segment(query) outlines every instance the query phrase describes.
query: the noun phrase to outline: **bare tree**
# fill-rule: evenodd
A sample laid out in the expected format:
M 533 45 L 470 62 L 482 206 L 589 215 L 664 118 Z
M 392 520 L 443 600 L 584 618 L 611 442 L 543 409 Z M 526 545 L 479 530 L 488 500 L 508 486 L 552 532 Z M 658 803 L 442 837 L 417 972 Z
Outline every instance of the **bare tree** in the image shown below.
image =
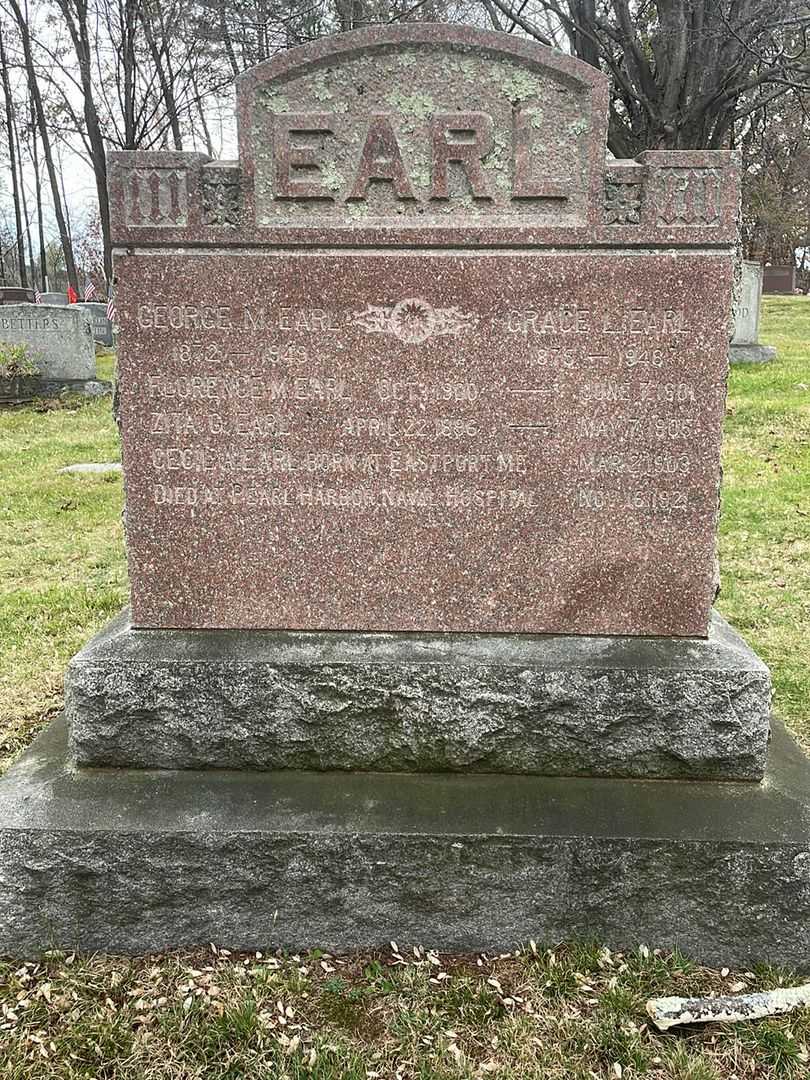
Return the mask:
M 754 117 L 742 140 L 743 167 L 743 238 L 747 255 L 777 263 L 792 263 L 797 250 L 807 248 L 810 241 L 810 113 L 794 92 L 775 101 Z
M 555 30 L 563 33 L 571 53 L 606 72 L 612 80 L 609 145 L 616 156 L 632 156 L 644 148 L 719 148 L 734 144 L 736 125 L 791 89 L 810 92 L 810 58 L 807 47 L 810 13 L 806 0 L 480 0 L 497 29 L 528 34 L 544 44 L 552 44 Z
M 9 69 L 5 47 L 3 26 L 0 20 L 0 69 L 4 94 L 9 163 L 12 180 L 12 191 L 15 219 L 18 268 L 20 284 L 23 288 L 28 286 L 25 253 L 25 233 L 28 229 L 27 214 L 25 218 L 25 231 L 23 227 L 23 219 L 19 173 L 18 147 L 15 136 L 16 128 L 14 116 L 14 107 L 9 76 Z
M 43 203 L 42 192 L 42 178 L 40 166 L 38 147 L 38 135 L 35 110 L 32 93 L 29 86 L 29 98 L 30 120 L 29 128 L 30 136 L 28 143 L 34 179 L 34 195 L 36 210 L 39 247 L 39 271 L 43 289 L 47 291 L 48 284 L 47 273 L 46 247 L 44 229 Z
M 78 279 L 60 190 L 59 179 L 54 163 L 51 138 L 47 123 L 33 55 L 31 38 L 28 21 L 17 0 L 7 0 L 19 28 L 20 39 L 23 49 L 25 68 L 33 103 L 51 189 L 51 195 L 61 243 L 63 249 L 67 276 L 70 284 L 78 293 Z
M 180 124 L 180 116 L 175 91 L 177 76 L 173 69 L 171 54 L 173 34 L 169 26 L 175 21 L 171 16 L 166 20 L 164 6 L 161 1 L 150 5 L 149 0 L 142 0 L 139 6 L 138 14 L 153 65 L 159 81 L 160 89 L 175 149 L 183 150 L 183 142 Z
M 94 69 L 89 20 L 89 8 L 87 0 L 56 0 L 70 35 L 77 64 L 83 103 L 83 116 L 87 147 L 95 178 L 101 226 L 104 239 L 104 274 L 108 282 L 112 280 L 110 212 L 107 184 L 106 155 L 103 135 L 96 102 L 96 95 L 93 77 Z
M 23 219 L 26 223 L 25 237 L 28 254 L 28 264 L 35 286 L 37 283 L 37 275 L 33 249 L 32 228 L 32 221 L 29 216 L 26 189 L 23 171 L 22 151 L 16 114 L 13 118 L 14 136 L 17 148 L 17 158 L 20 175 L 20 193 Z M 27 287 L 27 275 L 25 280 L 20 283 Z

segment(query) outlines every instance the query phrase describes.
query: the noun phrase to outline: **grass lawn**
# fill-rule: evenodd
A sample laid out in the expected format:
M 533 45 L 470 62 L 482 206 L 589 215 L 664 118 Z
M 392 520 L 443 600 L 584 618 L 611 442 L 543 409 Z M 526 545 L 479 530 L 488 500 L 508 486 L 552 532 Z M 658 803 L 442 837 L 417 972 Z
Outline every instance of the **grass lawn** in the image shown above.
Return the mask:
M 531 945 L 498 957 L 439 956 L 403 945 L 383 954 L 352 957 L 206 954 L 131 959 L 53 955 L 38 962 L 0 964 L 0 1079 L 98 1077 L 132 1080 L 209 1078 L 265 1080 L 439 1080 L 642 1077 L 704 1080 L 810 1076 L 810 1014 L 730 1027 L 719 1025 L 663 1037 L 648 1030 L 643 1003 L 650 994 L 680 994 L 772 986 L 781 978 L 775 971 L 716 972 L 694 967 L 684 957 L 637 951 L 624 957 L 594 946 Z M 120 522 L 122 493 L 119 475 L 58 475 L 59 466 L 77 462 L 118 460 L 119 451 L 108 400 L 59 407 L 33 406 L 0 411 L 0 770 L 8 764 L 61 706 L 61 677 L 67 660 L 126 600 L 126 569 Z M 804 298 L 768 298 L 760 340 L 780 350 L 774 365 L 732 370 L 724 454 L 725 476 L 720 548 L 723 588 L 718 607 L 772 667 L 776 689 L 775 710 L 810 748 L 810 301 Z

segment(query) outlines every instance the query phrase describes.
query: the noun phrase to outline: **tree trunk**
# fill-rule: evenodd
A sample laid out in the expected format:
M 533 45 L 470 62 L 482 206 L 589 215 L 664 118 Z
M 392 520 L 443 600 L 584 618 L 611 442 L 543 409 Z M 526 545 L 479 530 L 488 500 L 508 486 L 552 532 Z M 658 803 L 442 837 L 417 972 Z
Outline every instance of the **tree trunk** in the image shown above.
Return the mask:
M 182 151 L 182 136 L 179 120 L 179 116 L 173 89 L 174 77 L 171 67 L 170 59 L 167 52 L 165 65 L 153 31 L 151 20 L 151 14 L 146 3 L 141 3 L 139 7 L 139 15 L 145 38 L 154 63 L 161 89 L 161 94 L 165 102 L 169 119 L 175 150 Z M 161 14 L 161 40 L 165 42 L 169 40 Z
M 232 40 L 228 26 L 228 21 L 225 0 L 217 0 L 217 10 L 219 21 L 219 27 L 228 60 L 234 76 L 240 74 L 240 68 L 236 58 Z
M 37 128 L 35 108 L 32 95 L 29 95 L 29 100 L 31 120 L 31 156 L 34 173 L 35 197 L 37 216 L 39 247 L 39 266 L 42 285 L 42 291 L 48 291 L 47 266 L 47 259 L 45 243 L 42 198 L 42 186 L 40 170 L 39 155 L 37 145 Z
M 119 16 L 121 20 L 121 35 L 120 58 L 123 70 L 123 96 L 122 100 L 124 124 L 124 149 L 131 150 L 137 149 L 137 134 L 135 93 L 137 74 L 137 61 L 135 53 L 135 34 L 136 12 L 133 0 L 124 0 L 119 5 Z
M 0 69 L 2 69 L 2 82 L 4 93 L 9 156 L 9 165 L 12 177 L 12 188 L 16 233 L 16 240 L 20 285 L 25 289 L 28 285 L 25 255 L 25 241 L 20 196 L 20 185 L 18 179 L 18 163 L 14 135 L 15 128 L 14 113 L 2 28 L 0 23 Z M 21 178 L 21 168 L 19 174 Z
M 213 144 L 205 115 L 205 111 L 199 89 L 195 73 L 192 71 L 191 78 L 192 86 L 196 102 L 197 109 L 205 141 L 207 155 L 211 158 L 215 157 Z
M 22 149 L 20 143 L 19 131 L 15 116 L 14 125 L 15 140 L 17 147 L 17 157 L 20 175 L 20 190 L 23 216 L 26 223 L 26 239 L 28 255 L 28 263 L 33 281 L 36 286 L 36 265 L 34 257 L 32 233 L 32 222 L 29 217 L 22 164 Z
M 78 293 L 78 281 L 75 263 L 59 188 L 59 182 L 54 165 L 49 133 L 32 53 L 30 35 L 27 21 L 19 5 L 18 0 L 8 0 L 19 28 L 23 49 L 26 72 L 34 104 L 51 190 L 55 215 L 64 255 L 68 281 Z
M 109 204 L 105 148 L 95 101 L 92 73 L 92 54 L 88 24 L 88 12 L 86 0 L 76 0 L 72 9 L 70 0 L 57 0 L 68 27 L 76 54 L 83 94 L 83 110 L 97 193 L 103 245 L 103 261 L 105 278 L 109 282 L 112 277 L 112 253 Z

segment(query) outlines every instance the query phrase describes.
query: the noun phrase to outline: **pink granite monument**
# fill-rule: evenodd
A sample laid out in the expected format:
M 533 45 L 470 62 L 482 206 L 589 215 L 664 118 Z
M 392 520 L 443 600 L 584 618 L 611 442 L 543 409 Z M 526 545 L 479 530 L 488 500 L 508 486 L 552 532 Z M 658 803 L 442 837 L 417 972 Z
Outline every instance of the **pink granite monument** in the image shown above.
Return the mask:
M 237 80 L 240 161 L 210 162 L 196 154 L 113 153 L 110 164 L 121 337 L 121 394 L 133 624 L 140 627 L 503 632 L 706 636 L 716 586 L 714 565 L 738 182 L 732 153 L 646 153 L 637 161 L 606 162 L 607 79 L 571 58 L 502 36 L 427 25 L 336 37 L 261 65 Z
M 804 963 L 810 946 L 810 768 L 776 724 L 769 758 L 771 682 L 767 668 L 711 608 L 739 181 L 733 152 L 647 152 L 635 161 L 606 161 L 607 78 L 586 64 L 511 36 L 426 23 L 343 34 L 278 56 L 238 79 L 239 160 L 218 163 L 187 153 L 112 153 L 109 164 L 121 346 L 119 387 L 132 605 L 83 648 L 66 671 L 65 716 L 0 785 L 0 952 L 33 947 L 152 950 L 218 942 L 233 948 L 361 948 L 398 938 L 466 952 L 583 935 L 617 947 L 677 944 L 703 961 Z

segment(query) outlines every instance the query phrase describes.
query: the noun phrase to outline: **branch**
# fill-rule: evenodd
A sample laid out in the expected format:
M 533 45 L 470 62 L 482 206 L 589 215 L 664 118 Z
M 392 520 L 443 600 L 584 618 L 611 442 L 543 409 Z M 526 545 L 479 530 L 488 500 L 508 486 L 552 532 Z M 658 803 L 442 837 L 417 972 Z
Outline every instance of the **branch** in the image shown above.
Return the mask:
M 553 41 L 537 27 L 522 15 L 518 12 L 514 12 L 509 5 L 502 0 L 491 0 L 495 7 L 504 15 L 540 43 L 553 48 Z

